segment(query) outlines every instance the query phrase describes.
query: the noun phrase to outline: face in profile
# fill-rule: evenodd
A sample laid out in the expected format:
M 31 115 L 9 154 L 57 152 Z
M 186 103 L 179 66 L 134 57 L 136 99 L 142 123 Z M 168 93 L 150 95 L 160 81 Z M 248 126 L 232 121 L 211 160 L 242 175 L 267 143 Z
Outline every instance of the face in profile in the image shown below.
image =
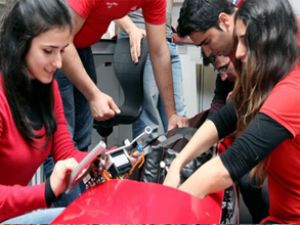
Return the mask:
M 234 82 L 237 76 L 237 74 L 233 64 L 228 56 L 217 56 L 216 55 L 215 60 L 213 63 L 214 68 L 218 71 L 220 77 L 222 81 L 228 80 Z
M 69 27 L 62 28 L 54 28 L 40 34 L 32 39 L 31 45 L 29 50 L 25 57 L 26 68 L 28 72 L 31 79 L 35 79 L 45 84 L 52 82 L 56 70 L 62 67 L 62 55 L 65 49 L 71 41 L 71 35 Z
M 235 28 L 235 34 L 237 38 L 237 45 L 236 50 L 235 57 L 243 63 L 246 63 L 247 59 L 247 50 L 248 52 L 246 45 L 245 39 L 246 31 L 247 30 L 246 26 L 242 20 L 238 18 L 236 21 Z
M 204 32 L 196 31 L 191 33 L 190 36 L 191 40 L 193 41 L 196 46 L 201 46 L 206 55 L 209 56 L 212 54 L 216 56 L 221 55 L 225 56 L 229 56 L 231 53 L 233 47 L 234 41 L 233 30 L 234 24 L 233 19 L 233 15 L 229 15 L 222 12 L 219 16 L 219 25 L 218 23 L 219 28 L 215 27 L 210 28 Z
M 237 76 L 236 69 L 235 71 L 234 65 L 231 60 L 230 57 L 226 56 L 215 56 L 211 54 L 208 58 L 202 49 L 203 63 L 205 65 L 207 65 L 212 64 L 214 68 L 218 73 L 218 74 L 223 82 L 224 81 L 228 80 L 232 82 L 234 82 Z

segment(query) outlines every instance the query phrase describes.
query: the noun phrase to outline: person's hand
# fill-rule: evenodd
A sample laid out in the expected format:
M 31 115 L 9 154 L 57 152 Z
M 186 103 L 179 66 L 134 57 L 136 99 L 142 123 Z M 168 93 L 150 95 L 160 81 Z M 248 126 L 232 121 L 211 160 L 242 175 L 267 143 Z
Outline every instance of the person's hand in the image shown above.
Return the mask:
M 93 99 L 89 101 L 91 112 L 93 116 L 94 119 L 98 121 L 102 121 L 107 120 L 115 116 L 115 115 L 120 113 L 120 110 L 112 98 L 104 93 L 100 91 L 99 91 Z
M 174 114 L 169 118 L 168 125 L 168 130 L 170 130 L 177 127 L 187 127 L 189 124 L 188 119 L 185 117 L 180 116 L 176 114 Z
M 226 102 L 228 102 L 233 99 L 232 98 L 233 91 L 232 91 L 228 93 L 226 100 Z
M 171 164 L 170 169 L 169 167 L 167 175 L 163 183 L 163 185 L 169 186 L 170 187 L 177 188 L 180 184 L 180 171 L 179 167 L 178 167 L 175 165 Z
M 131 164 L 132 165 L 134 165 L 139 159 L 140 161 L 140 158 L 142 154 L 141 152 L 140 154 L 140 152 L 136 150 L 130 154 L 128 160 L 129 158 L 129 160 Z
M 69 159 L 58 161 L 55 165 L 52 173 L 50 177 L 50 182 L 51 188 L 56 197 L 57 197 L 67 189 L 69 181 L 70 175 L 72 171 L 78 164 L 78 162 L 73 158 L 69 158 Z
M 128 34 L 130 42 L 130 51 L 132 60 L 134 63 L 138 63 L 140 55 L 141 55 L 141 42 L 142 38 L 146 36 L 146 31 L 143 29 L 142 29 L 135 27 L 133 30 L 132 28 Z

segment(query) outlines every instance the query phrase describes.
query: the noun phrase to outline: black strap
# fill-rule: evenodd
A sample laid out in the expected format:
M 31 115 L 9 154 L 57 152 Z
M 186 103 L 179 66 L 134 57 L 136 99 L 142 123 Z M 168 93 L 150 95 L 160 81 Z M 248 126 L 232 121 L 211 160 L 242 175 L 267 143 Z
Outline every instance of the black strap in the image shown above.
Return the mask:
M 173 130 L 168 134 L 169 137 L 164 141 L 159 144 L 159 146 L 164 147 L 162 148 L 167 148 L 172 145 L 179 140 L 183 139 L 183 138 L 189 141 L 193 136 L 197 129 L 189 127 L 184 127 L 186 128 L 176 128 Z M 173 134 L 175 135 L 172 135 Z

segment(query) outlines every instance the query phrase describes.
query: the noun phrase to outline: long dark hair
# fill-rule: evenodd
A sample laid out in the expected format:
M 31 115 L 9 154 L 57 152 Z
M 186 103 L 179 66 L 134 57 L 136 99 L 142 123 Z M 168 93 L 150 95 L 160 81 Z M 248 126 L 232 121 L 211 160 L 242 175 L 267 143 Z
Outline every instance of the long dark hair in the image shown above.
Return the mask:
M 299 55 L 299 48 L 297 43 L 298 33 L 297 21 L 289 2 L 285 0 L 247 0 L 236 13 L 235 20 L 241 19 L 247 28 L 245 36 L 245 43 L 248 50 L 247 55 L 248 60 L 244 66 L 238 60 L 236 63 L 236 69 L 241 73 L 234 91 L 234 95 L 237 106 L 239 118 L 238 128 L 242 131 L 258 111 L 267 97 L 272 88 L 290 72 L 298 61 Z
M 238 115 L 237 134 L 241 133 L 257 113 L 265 101 L 273 87 L 289 73 L 299 61 L 299 48 L 297 43 L 298 33 L 297 21 L 288 0 L 246 0 L 237 12 L 235 16 L 235 20 L 240 19 L 246 25 L 245 44 L 247 48 L 247 62 L 243 64 L 237 61 L 235 66 L 240 75 L 236 81 L 236 85 L 233 92 L 233 96 L 236 102 Z M 259 184 L 265 179 L 265 170 L 267 165 L 267 161 L 262 161 L 252 172 L 258 179 Z
M 39 114 L 46 131 L 47 141 L 56 130 L 56 121 L 54 115 L 54 103 L 52 87 L 52 83 L 48 84 L 43 84 L 39 82 L 32 82 L 26 69 L 25 58 L 31 46 L 32 39 L 42 33 L 56 27 L 60 28 L 69 27 L 71 33 L 72 25 L 71 16 L 68 8 L 64 0 L 16 0 L 9 6 L 9 11 L 6 15 L 2 17 L 0 32 L 0 70 L 2 71 L 4 88 L 10 108 L 12 112 L 15 123 L 19 131 L 27 143 L 32 144 L 33 139 L 37 137 L 34 132 L 33 125 L 28 116 L 29 104 L 34 96 Z

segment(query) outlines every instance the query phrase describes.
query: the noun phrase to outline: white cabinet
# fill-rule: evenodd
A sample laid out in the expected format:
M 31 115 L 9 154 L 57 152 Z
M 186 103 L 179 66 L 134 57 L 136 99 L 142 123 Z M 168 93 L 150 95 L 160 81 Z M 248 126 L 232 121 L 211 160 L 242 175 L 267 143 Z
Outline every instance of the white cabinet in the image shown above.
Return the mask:
M 182 67 L 183 85 L 184 97 L 187 108 L 187 116 L 191 117 L 200 112 L 206 109 L 210 108 L 211 101 L 213 97 L 214 92 L 216 75 L 212 68 L 213 67 L 204 67 L 202 64 L 202 59 L 200 51 L 200 48 L 190 44 L 188 45 L 178 45 L 177 47 L 181 62 Z

